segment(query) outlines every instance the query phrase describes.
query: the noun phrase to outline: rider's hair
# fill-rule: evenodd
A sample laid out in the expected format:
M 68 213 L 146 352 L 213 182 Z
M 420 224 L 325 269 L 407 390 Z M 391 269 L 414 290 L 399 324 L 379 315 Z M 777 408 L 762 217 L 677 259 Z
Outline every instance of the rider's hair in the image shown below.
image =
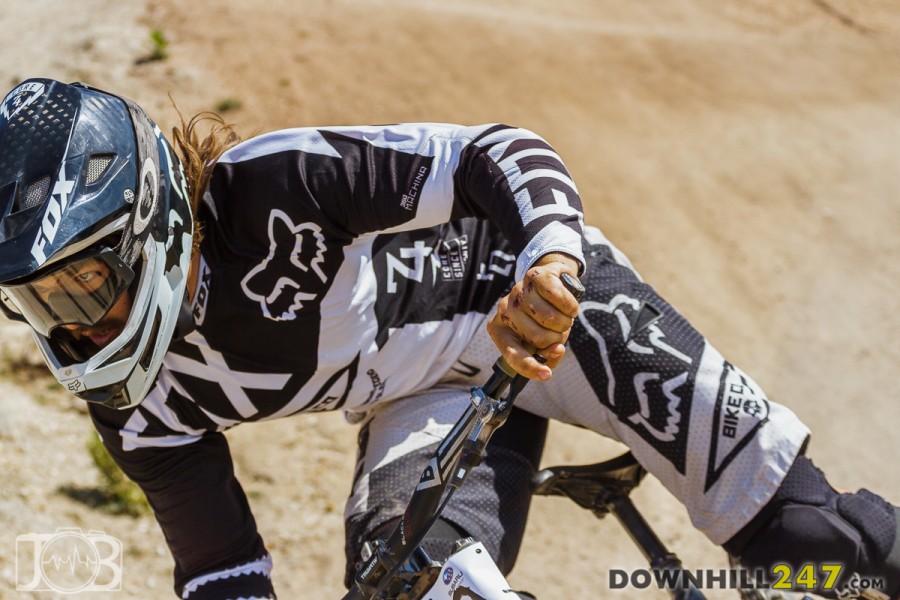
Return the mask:
M 223 153 L 240 142 L 242 138 L 235 130 L 233 125 L 226 122 L 219 114 L 212 112 L 202 112 L 193 116 L 190 120 L 186 121 L 182 112 L 176 106 L 175 109 L 179 116 L 180 124 L 173 128 L 174 143 L 184 168 L 192 212 L 195 216 L 193 247 L 195 251 L 203 237 L 202 224 L 196 217 L 204 193 L 216 162 Z M 205 130 L 202 134 L 198 131 L 198 127 Z

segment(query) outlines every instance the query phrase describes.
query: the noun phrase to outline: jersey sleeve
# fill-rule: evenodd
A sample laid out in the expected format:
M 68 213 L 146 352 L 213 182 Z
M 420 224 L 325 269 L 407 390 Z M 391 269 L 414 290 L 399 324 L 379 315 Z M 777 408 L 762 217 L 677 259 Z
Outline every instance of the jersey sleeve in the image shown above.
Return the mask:
M 320 221 L 334 235 L 350 238 L 370 233 L 383 233 L 426 228 L 469 216 L 487 219 L 505 235 L 517 254 L 517 279 L 540 257 L 551 252 L 566 252 L 585 266 L 582 246 L 583 212 L 578 190 L 559 155 L 542 137 L 528 130 L 496 124 L 473 127 L 428 123 L 380 126 L 289 129 L 258 136 L 230 150 L 220 159 L 210 187 L 212 199 L 228 195 L 239 203 L 258 207 L 273 206 L 279 196 L 309 218 Z
M 518 254 L 516 278 L 521 279 L 527 269 L 542 256 L 551 252 L 563 252 L 578 260 L 583 273 L 585 262 L 582 248 L 584 227 L 583 209 L 577 188 L 562 160 L 553 148 L 538 135 L 530 131 L 496 124 L 480 132 L 463 148 L 458 165 L 454 172 L 454 203 L 451 217 L 480 216 L 487 218 L 502 231 Z
M 225 597 L 275 597 L 270 579 L 271 561 L 259 534 L 245 495 L 235 476 L 230 452 L 224 436 L 217 432 L 178 436 L 171 434 L 154 438 L 160 444 L 138 446 L 128 441 L 128 423 L 141 408 L 120 411 L 89 405 L 90 414 L 104 445 L 125 474 L 139 485 L 149 501 L 175 561 L 175 590 L 179 597 L 194 600 Z

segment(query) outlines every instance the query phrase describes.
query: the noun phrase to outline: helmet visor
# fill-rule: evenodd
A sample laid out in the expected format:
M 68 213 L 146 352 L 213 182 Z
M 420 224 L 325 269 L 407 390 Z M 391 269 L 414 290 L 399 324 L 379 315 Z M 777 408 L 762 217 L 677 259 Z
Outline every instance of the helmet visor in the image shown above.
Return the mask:
M 134 271 L 110 248 L 101 248 L 75 257 L 59 267 L 31 281 L 17 285 L 0 285 L 0 290 L 6 297 L 7 308 L 21 315 L 41 335 L 48 337 L 56 327 L 67 325 L 91 327 L 98 323 L 111 309 L 134 280 Z

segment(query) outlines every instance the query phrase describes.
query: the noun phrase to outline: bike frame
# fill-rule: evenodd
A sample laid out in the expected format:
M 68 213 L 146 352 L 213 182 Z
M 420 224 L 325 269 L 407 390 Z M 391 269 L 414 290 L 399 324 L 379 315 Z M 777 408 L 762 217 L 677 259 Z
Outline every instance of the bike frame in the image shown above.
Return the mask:
M 597 464 L 581 466 L 566 466 L 550 467 L 535 474 L 532 481 L 533 494 L 547 496 L 565 496 L 583 508 L 589 510 L 599 519 L 609 514 L 613 514 L 640 550 L 654 570 L 683 571 L 682 563 L 676 554 L 668 550 L 641 514 L 630 498 L 630 493 L 645 476 L 646 472 L 629 451 L 614 458 Z M 674 587 L 667 590 L 674 600 L 704 600 L 705 596 L 691 583 L 683 587 Z M 680 577 L 675 581 L 686 581 Z

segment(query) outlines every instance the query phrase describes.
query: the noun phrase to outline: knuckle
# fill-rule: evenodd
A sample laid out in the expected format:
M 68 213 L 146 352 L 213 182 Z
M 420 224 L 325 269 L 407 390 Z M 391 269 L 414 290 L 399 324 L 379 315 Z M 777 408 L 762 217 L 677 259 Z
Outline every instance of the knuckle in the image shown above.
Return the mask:
M 529 341 L 535 346 L 539 348 L 545 348 L 555 343 L 559 342 L 561 337 L 559 333 L 547 329 L 543 329 L 534 335 Z
M 546 328 L 551 331 L 553 335 L 557 337 L 564 335 L 571 329 L 571 319 L 557 312 L 552 321 Z
M 561 312 L 555 311 L 547 320 L 545 326 L 546 328 L 558 333 L 562 333 L 568 330 L 571 326 L 571 318 Z
M 555 285 L 548 285 L 540 288 L 540 292 L 544 299 L 555 307 L 562 307 L 565 303 L 566 297 L 562 290 Z

